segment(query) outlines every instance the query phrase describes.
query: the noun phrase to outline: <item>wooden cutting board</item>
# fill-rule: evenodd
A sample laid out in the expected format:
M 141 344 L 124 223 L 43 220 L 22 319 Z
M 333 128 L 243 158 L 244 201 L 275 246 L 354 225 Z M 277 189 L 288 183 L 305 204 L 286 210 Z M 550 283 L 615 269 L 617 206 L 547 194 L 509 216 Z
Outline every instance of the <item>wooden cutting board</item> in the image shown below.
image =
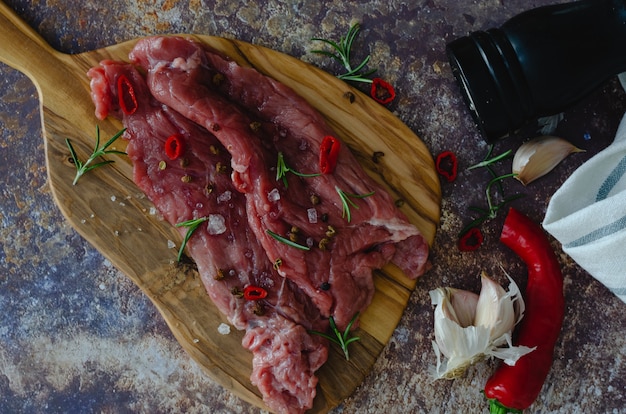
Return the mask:
M 251 354 L 241 347 L 242 332 L 219 335 L 218 325 L 226 320 L 213 305 L 193 269 L 175 264 L 177 248 L 168 247 L 168 240 L 180 244 L 180 238 L 172 228 L 151 212 L 151 205 L 132 182 L 132 166 L 126 157 L 109 156 L 115 163 L 88 173 L 75 185 L 71 185 L 76 169 L 70 162 L 65 139 L 70 138 L 81 160 L 85 160 L 93 150 L 96 125 L 100 127 L 103 141 L 122 128 L 119 123 L 112 120 L 100 121 L 95 118 L 86 71 L 104 59 L 126 60 L 135 40 L 91 52 L 69 55 L 55 51 L 8 7 L 0 2 L 0 60 L 27 75 L 36 85 L 39 94 L 49 185 L 60 210 L 75 229 L 139 287 L 153 302 L 184 349 L 220 384 L 245 400 L 260 407 L 264 407 L 258 391 L 250 382 Z M 432 244 L 439 219 L 441 193 L 431 154 L 420 139 L 406 126 L 386 109 L 337 78 L 297 59 L 272 50 L 235 40 L 205 36 L 192 36 L 224 53 L 243 65 L 251 66 L 291 87 L 321 112 L 338 134 L 351 148 L 366 170 L 398 199 L 402 210 Z M 403 313 L 415 284 L 391 264 L 375 274 L 376 294 L 370 308 L 362 315 L 360 328 L 355 332 L 362 340 L 351 345 L 349 363 L 344 359 L 341 351 L 333 346 L 327 363 L 319 372 L 320 382 L 313 412 L 325 413 L 349 396 L 362 381 L 393 332 Z M 121 139 L 115 146 L 120 150 L 126 149 Z M 373 154 L 380 151 L 385 154 L 374 161 Z M 346 96 L 347 92 L 354 94 L 353 103 Z

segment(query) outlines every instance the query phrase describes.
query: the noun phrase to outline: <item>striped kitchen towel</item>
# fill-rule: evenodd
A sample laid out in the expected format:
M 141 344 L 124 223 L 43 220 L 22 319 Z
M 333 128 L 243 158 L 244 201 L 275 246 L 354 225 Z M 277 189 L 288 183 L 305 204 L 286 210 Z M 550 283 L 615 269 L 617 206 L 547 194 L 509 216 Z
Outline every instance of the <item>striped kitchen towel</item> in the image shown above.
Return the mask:
M 626 303 L 626 116 L 622 119 L 613 143 L 577 169 L 554 194 L 549 203 L 543 223 L 544 228 L 562 243 L 563 251 Z

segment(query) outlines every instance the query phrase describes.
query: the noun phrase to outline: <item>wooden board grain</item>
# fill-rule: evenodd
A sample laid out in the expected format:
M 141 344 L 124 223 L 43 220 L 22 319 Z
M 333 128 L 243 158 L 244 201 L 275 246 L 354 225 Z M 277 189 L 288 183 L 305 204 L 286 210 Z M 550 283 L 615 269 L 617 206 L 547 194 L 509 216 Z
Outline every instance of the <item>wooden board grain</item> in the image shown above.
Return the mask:
M 190 266 L 175 265 L 177 249 L 168 247 L 168 240 L 180 243 L 178 234 L 150 210 L 152 206 L 132 182 L 132 167 L 126 157 L 109 156 L 116 163 L 89 173 L 73 186 L 74 166 L 70 163 L 65 138 L 71 139 L 81 159 L 85 159 L 93 149 L 96 124 L 105 140 L 122 127 L 114 120 L 99 121 L 95 118 L 86 71 L 104 59 L 126 60 L 136 40 L 77 55 L 67 55 L 54 50 L 4 4 L 0 2 L 0 60 L 29 76 L 36 86 L 39 94 L 49 182 L 55 200 L 63 214 L 75 229 L 139 287 L 157 307 L 182 347 L 218 382 L 248 402 L 264 408 L 259 392 L 250 382 L 251 355 L 241 347 L 242 332 L 219 335 L 217 326 L 226 320 L 215 308 L 206 294 L 198 276 Z M 440 189 L 431 154 L 419 138 L 386 109 L 337 78 L 297 59 L 266 48 L 235 40 L 205 36 L 191 36 L 224 53 L 243 65 L 251 66 L 293 88 L 323 114 L 337 133 L 350 147 L 369 174 L 386 187 L 395 198 L 403 202 L 401 209 L 432 244 L 440 213 Z M 362 340 L 351 346 L 351 358 L 348 363 L 339 349 L 332 347 L 328 362 L 319 372 L 320 382 L 313 412 L 325 413 L 352 393 L 362 381 L 393 332 L 405 308 L 415 284 L 390 264 L 375 274 L 376 295 L 371 306 L 362 316 L 358 334 Z M 371 159 L 374 151 L 385 153 L 376 163 Z M 346 98 L 345 92 L 351 92 L 355 98 L 353 102 Z M 125 143 L 119 141 L 117 149 L 124 150 Z

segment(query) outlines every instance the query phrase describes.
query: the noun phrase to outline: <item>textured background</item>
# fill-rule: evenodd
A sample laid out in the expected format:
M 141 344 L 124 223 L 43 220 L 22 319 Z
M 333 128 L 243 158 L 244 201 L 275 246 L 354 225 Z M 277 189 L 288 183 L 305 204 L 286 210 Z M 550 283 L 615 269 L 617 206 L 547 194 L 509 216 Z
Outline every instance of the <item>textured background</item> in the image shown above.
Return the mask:
M 432 254 L 433 269 L 419 281 L 404 315 L 391 340 L 362 386 L 334 412 L 338 413 L 485 412 L 486 403 L 480 391 L 495 365 L 493 361 L 477 365 L 462 379 L 432 383 L 426 370 L 436 361 L 431 347 L 433 319 L 428 291 L 439 286 L 452 286 L 479 291 L 479 273 L 483 269 L 502 282 L 501 265 L 523 286 L 526 273 L 524 266 L 497 242 L 504 215 L 484 225 L 486 244 L 475 253 L 459 253 L 455 246 L 457 232 L 472 219 L 468 206 L 484 204 L 484 190 L 488 177 L 482 172 L 464 169 L 482 159 L 488 149 L 474 128 L 451 74 L 444 51 L 446 43 L 469 32 L 498 26 L 515 14 L 550 1 L 443 0 L 301 1 L 274 0 L 255 2 L 189 0 L 185 1 L 7 0 L 8 4 L 55 48 L 68 54 L 86 51 L 138 37 L 160 33 L 198 33 L 237 38 L 265 46 L 301 58 L 335 73 L 337 69 L 329 60 L 309 53 L 318 45 L 308 40 L 312 37 L 339 38 L 354 21 L 364 26 L 355 45 L 356 58 L 372 54 L 371 67 L 397 87 L 398 99 L 388 108 L 414 130 L 434 154 L 449 148 L 457 151 L 461 166 L 456 183 L 443 183 L 442 217 Z M 215 384 L 181 349 L 149 300 L 66 223 L 53 202 L 47 183 L 37 91 L 27 77 L 0 63 L 0 412 L 162 413 L 259 412 Z M 566 315 L 551 374 L 530 413 L 625 413 L 625 305 L 568 258 L 554 241 L 565 275 Z M 535 220 L 541 222 L 550 196 L 576 167 L 609 143 L 626 108 L 626 96 L 614 78 L 567 112 L 556 133 L 588 150 L 568 158 L 553 173 L 525 188 L 513 180 L 505 184 L 507 194 L 526 194 L 515 206 Z M 533 126 L 495 147 L 497 154 L 536 134 Z M 510 161 L 497 166 L 501 174 L 510 171 Z

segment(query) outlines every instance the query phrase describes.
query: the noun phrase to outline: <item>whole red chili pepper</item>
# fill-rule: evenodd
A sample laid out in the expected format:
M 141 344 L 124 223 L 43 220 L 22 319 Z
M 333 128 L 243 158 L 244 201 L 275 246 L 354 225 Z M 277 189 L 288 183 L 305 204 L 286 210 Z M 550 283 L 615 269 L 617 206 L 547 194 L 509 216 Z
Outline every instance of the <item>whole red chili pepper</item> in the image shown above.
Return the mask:
M 254 286 L 247 286 L 244 290 L 243 295 L 246 300 L 259 300 L 264 298 L 267 296 L 268 292 L 264 289 L 260 287 Z
M 376 101 L 384 105 L 389 103 L 394 100 L 396 95 L 395 90 L 392 85 L 380 78 L 375 78 L 372 80 L 372 84 L 370 92 L 371 97 Z
M 464 252 L 477 250 L 482 244 L 484 240 L 483 235 L 481 231 L 478 227 L 471 227 L 467 232 L 463 233 L 459 239 L 458 244 L 459 250 Z
M 526 263 L 528 270 L 528 279 L 524 298 L 526 306 L 525 315 L 518 329 L 516 344 L 537 348 L 520 358 L 513 367 L 502 363 L 485 385 L 485 395 L 490 401 L 490 413 L 520 412 L 530 406 L 536 399 L 551 368 L 555 344 L 560 334 L 564 313 L 563 278 L 559 263 L 546 235 L 538 224 L 511 207 L 506 218 L 500 239 L 502 243 L 509 247 Z
M 133 86 L 126 76 L 122 74 L 118 77 L 117 81 L 117 85 L 118 99 L 121 110 L 127 115 L 131 115 L 137 110 L 138 106 L 137 100 Z
M 456 156 L 454 152 L 450 151 L 444 151 L 437 155 L 436 160 L 436 168 L 437 172 L 445 178 L 447 182 L 452 182 L 456 179 L 457 175 L 458 165 L 458 161 Z
M 183 138 L 181 134 L 173 134 L 166 139 L 165 146 L 165 153 L 171 160 L 175 160 L 180 157 L 184 150 Z
M 332 136 L 325 136 L 322 141 L 320 146 L 319 163 L 320 172 L 324 174 L 328 174 L 333 172 L 336 166 L 341 144 L 339 140 Z

